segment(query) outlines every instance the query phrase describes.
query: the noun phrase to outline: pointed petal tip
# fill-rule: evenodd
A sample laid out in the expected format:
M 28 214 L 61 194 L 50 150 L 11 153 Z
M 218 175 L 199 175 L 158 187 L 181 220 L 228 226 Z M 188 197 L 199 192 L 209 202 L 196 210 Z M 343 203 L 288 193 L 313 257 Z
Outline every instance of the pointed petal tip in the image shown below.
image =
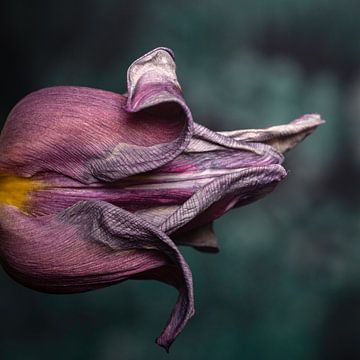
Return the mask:
M 305 114 L 299 118 L 293 121 L 294 124 L 302 123 L 306 122 L 310 125 L 317 126 L 327 122 L 323 119 L 322 119 L 320 114 L 315 113 L 311 113 L 309 114 Z
M 276 181 L 280 181 L 286 177 L 288 173 L 282 165 L 278 164 L 274 164 L 267 166 L 267 171 L 268 171 L 274 176 L 274 180 Z
M 319 114 L 314 113 L 312 114 L 306 114 L 296 119 L 285 125 L 276 126 L 268 129 L 265 129 L 265 133 L 269 131 L 269 138 L 265 141 L 270 145 L 271 145 L 280 152 L 284 153 L 292 149 L 301 142 L 308 136 L 314 132 L 317 128 L 317 127 L 325 122 Z
M 281 182 L 288 174 L 287 170 L 281 165 L 279 164 L 272 164 L 267 166 L 256 168 L 254 168 L 254 171 L 256 171 L 264 176 L 263 180 L 264 184 L 268 184 Z
M 182 97 L 181 88 L 178 82 L 176 74 L 176 67 L 174 54 L 171 49 L 163 47 L 159 47 L 145 54 L 133 62 L 128 69 L 127 75 L 128 91 L 128 100 L 123 109 L 129 112 L 136 112 L 152 105 L 156 105 L 160 102 L 167 102 L 174 101 L 184 105 L 185 101 Z
M 156 344 L 161 347 L 165 350 L 167 354 L 169 354 L 171 345 L 172 345 L 172 342 L 163 342 L 160 338 L 160 337 L 155 340 L 155 342 Z
M 155 48 L 151 50 L 142 56 L 141 58 L 164 51 L 170 54 L 173 59 L 175 59 L 175 57 L 174 53 L 172 49 L 165 47 L 161 46 L 156 48 Z
M 159 346 L 163 348 L 168 354 L 171 346 L 183 329 L 183 327 L 181 327 L 181 329 L 176 330 L 175 328 L 169 329 L 171 330 L 170 332 L 166 329 L 156 338 L 155 343 Z M 195 309 L 192 307 L 188 314 L 186 321 L 186 322 L 191 318 L 193 317 L 195 313 Z

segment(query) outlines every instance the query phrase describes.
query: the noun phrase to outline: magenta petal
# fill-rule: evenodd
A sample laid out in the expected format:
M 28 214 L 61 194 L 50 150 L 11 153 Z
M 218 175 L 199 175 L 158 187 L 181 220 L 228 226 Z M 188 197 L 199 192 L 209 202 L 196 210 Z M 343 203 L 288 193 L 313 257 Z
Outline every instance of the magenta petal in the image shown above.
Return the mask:
M 45 216 L 34 218 L 20 212 L 13 206 L 0 206 L 0 251 L 2 264 L 9 274 L 24 285 L 44 292 L 65 293 L 91 290 L 110 285 L 131 278 L 153 278 L 175 286 L 179 291 L 178 301 L 162 334 L 157 340 L 158 344 L 168 349 L 194 312 L 193 301 L 192 276 L 189 268 L 176 246 L 167 235 L 138 216 L 104 202 L 98 201 L 82 201 L 56 215 Z
M 192 119 L 190 111 L 186 105 L 176 79 L 175 66 L 172 56 L 167 50 L 157 49 L 138 60 L 129 68 L 129 97 L 101 90 L 79 87 L 56 87 L 40 90 L 29 95 L 17 104 L 10 114 L 2 131 L 0 139 L 0 172 L 6 172 L 28 177 L 40 172 L 55 172 L 75 179 L 83 183 L 93 183 L 99 180 L 112 181 L 159 167 L 177 156 L 187 146 L 192 134 Z

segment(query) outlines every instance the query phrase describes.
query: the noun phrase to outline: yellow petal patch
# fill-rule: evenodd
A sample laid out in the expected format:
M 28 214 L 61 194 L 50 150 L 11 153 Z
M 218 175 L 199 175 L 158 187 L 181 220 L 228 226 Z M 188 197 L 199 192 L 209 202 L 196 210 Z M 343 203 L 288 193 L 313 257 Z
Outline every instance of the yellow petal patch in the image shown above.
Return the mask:
M 31 178 L 20 177 L 15 175 L 0 175 L 0 204 L 4 204 L 11 205 L 18 207 L 21 211 L 27 212 L 28 203 L 29 199 L 29 193 L 42 187 L 43 187 L 42 183 Z

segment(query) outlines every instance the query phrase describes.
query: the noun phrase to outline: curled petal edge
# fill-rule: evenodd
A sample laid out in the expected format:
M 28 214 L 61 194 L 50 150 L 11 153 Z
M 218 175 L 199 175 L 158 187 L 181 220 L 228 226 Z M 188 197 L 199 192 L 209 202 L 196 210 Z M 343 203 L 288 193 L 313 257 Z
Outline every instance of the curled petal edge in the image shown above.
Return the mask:
M 31 177 L 39 173 L 58 173 L 86 184 L 95 183 L 99 181 L 112 182 L 133 175 L 156 169 L 177 157 L 187 146 L 193 134 L 193 122 L 191 113 L 184 99 L 176 77 L 174 60 L 171 51 L 164 48 L 154 50 L 137 60 L 130 66 L 128 74 L 128 97 L 106 91 L 81 87 L 62 86 L 43 89 L 30 94 L 20 101 L 11 112 L 0 135 L 0 172 L 25 177 Z
M 223 175 L 215 179 L 200 189 L 193 195 L 181 206 L 180 206 L 161 224 L 160 229 L 168 234 L 172 234 L 181 228 L 183 230 L 187 230 L 186 226 L 200 216 L 206 220 L 206 223 L 221 215 L 232 207 L 243 203 L 243 204 L 251 202 L 271 191 L 276 184 L 284 178 L 287 174 L 284 168 L 278 164 L 273 164 L 267 166 L 242 169 L 234 173 Z M 213 205 L 228 197 L 230 201 L 213 219 L 209 219 L 206 211 Z M 243 195 L 242 199 L 239 198 Z
M 96 201 L 81 201 L 57 214 L 33 218 L 24 214 L 15 207 L 6 205 L 0 206 L 0 235 L 1 239 L 0 250 L 2 264 L 8 274 L 24 285 L 43 292 L 56 293 L 68 293 L 91 290 L 111 285 L 129 279 L 155 279 L 176 287 L 179 292 L 178 300 L 164 329 L 155 342 L 167 350 L 194 313 L 192 277 L 189 267 L 176 246 L 166 234 L 136 215 L 108 203 Z
M 112 181 L 127 176 L 155 169 L 169 162 L 182 152 L 188 145 L 193 134 L 193 122 L 192 115 L 183 97 L 181 89 L 176 76 L 176 67 L 173 52 L 166 48 L 156 48 L 139 58 L 130 65 L 127 75 L 128 88 L 127 101 L 123 107 L 126 112 L 133 114 L 143 111 L 169 116 L 169 118 L 177 119 L 182 118 L 184 124 L 179 136 L 174 140 L 166 144 L 161 144 L 145 148 L 136 146 L 119 146 L 105 159 L 93 163 L 93 173 L 99 180 Z M 125 166 L 122 160 L 127 159 Z M 121 176 L 118 175 L 121 170 Z

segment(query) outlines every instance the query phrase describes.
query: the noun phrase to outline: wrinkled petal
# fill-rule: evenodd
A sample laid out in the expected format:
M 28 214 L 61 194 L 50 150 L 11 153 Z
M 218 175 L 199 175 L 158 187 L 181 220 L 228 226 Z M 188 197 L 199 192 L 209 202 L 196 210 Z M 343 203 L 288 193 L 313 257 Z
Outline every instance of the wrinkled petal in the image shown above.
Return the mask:
M 243 146 L 250 143 L 261 143 L 270 145 L 279 152 L 283 153 L 291 149 L 313 132 L 316 128 L 324 122 L 318 114 L 309 114 L 284 125 L 275 126 L 265 129 L 248 129 L 214 133 L 196 123 L 195 134 L 186 150 L 188 152 L 201 152 L 218 150 L 225 146 L 230 147 Z
M 56 87 L 40 90 L 27 96 L 15 106 L 8 118 L 0 137 L 0 172 L 11 173 L 28 177 L 41 172 L 55 172 L 75 179 L 83 183 L 93 183 L 99 180 L 112 181 L 159 167 L 177 156 L 187 146 L 192 134 L 192 119 L 191 114 L 182 96 L 181 90 L 176 79 L 174 60 L 171 51 L 160 47 L 145 55 L 130 66 L 128 74 L 128 97 L 101 90 L 79 87 Z
M 192 178 L 197 173 L 203 172 L 203 177 L 212 177 L 212 171 L 216 174 L 220 175 L 220 171 L 227 173 L 232 170 L 257 166 L 264 166 L 272 164 L 281 164 L 284 159 L 283 155 L 270 146 L 265 144 L 257 143 L 249 143 L 246 149 L 237 149 L 222 147 L 216 150 L 209 152 L 186 152 L 180 155 L 172 161 L 166 164 L 162 167 L 151 173 L 165 177 L 165 173 L 171 174 L 175 177 L 179 178 L 183 177 Z
M 115 149 L 110 156 L 94 164 L 96 170 L 97 178 L 104 180 L 115 180 L 136 173 L 148 171 L 164 164 L 174 158 L 186 148 L 192 136 L 193 128 L 192 115 L 183 98 L 181 88 L 177 80 L 174 56 L 171 50 L 164 48 L 158 48 L 146 54 L 137 60 L 129 67 L 127 79 L 128 83 L 128 97 L 124 109 L 130 113 L 137 113 L 143 110 L 155 117 L 155 123 L 161 119 L 170 122 L 167 125 L 149 130 L 149 134 L 144 132 L 143 136 L 152 138 L 163 137 L 168 131 L 171 135 L 175 128 L 178 136 L 170 142 L 165 144 L 161 142 L 157 145 L 149 146 L 144 150 L 134 146 L 127 147 L 121 146 Z M 127 169 L 124 169 L 123 159 L 126 158 Z M 183 126 L 178 134 L 180 123 Z M 111 159 L 114 155 L 116 160 Z M 121 161 L 117 161 L 120 156 Z
M 200 214 L 209 221 L 211 221 L 220 216 L 234 206 L 240 203 L 247 203 L 264 195 L 271 191 L 276 184 L 286 176 L 286 172 L 282 166 L 278 165 L 271 165 L 264 167 L 257 167 L 241 170 L 235 173 L 224 175 L 216 179 L 200 189 L 188 200 L 171 215 L 166 220 L 161 226 L 162 231 L 170 234 L 183 227 Z M 212 216 L 211 218 L 204 212 L 209 209 L 211 205 L 215 204 L 225 197 L 227 201 L 225 208 L 216 209 L 212 209 Z
M 318 114 L 309 114 L 303 116 L 300 118 L 293 121 L 288 124 L 275 126 L 265 129 L 251 129 L 228 132 L 222 132 L 223 135 L 242 141 L 260 142 L 268 144 L 272 146 L 279 151 L 283 153 L 291 149 L 306 138 L 309 135 L 320 125 L 324 122 Z
M 158 207 L 146 209 L 137 212 L 138 215 L 157 226 L 166 233 L 178 235 L 207 224 L 219 217 L 231 209 L 236 206 L 241 206 L 257 200 L 272 191 L 278 182 L 286 176 L 286 172 L 282 166 L 277 164 L 260 167 L 252 167 L 238 170 L 234 172 L 217 177 L 198 189 L 191 197 L 180 206 L 164 207 Z
M 59 212 L 73 205 L 79 201 L 88 200 L 99 200 L 108 202 L 129 211 L 134 212 L 144 208 L 160 206 L 170 206 L 183 203 L 194 193 L 192 187 L 176 188 L 171 188 L 171 186 L 151 186 L 148 188 L 140 184 L 134 180 L 135 186 L 132 181 L 127 181 L 115 183 L 105 183 L 91 184 L 91 186 L 85 186 L 77 181 L 72 181 L 56 176 L 56 181 L 46 176 L 46 180 L 42 180 L 46 185 L 45 187 L 36 189 L 29 194 L 28 201 L 28 213 L 37 216 L 47 215 Z
M 183 153 L 168 163 L 156 170 L 139 175 L 130 177 L 113 183 L 105 182 L 95 184 L 85 185 L 77 181 L 62 177 L 58 175 L 52 177 L 48 174 L 35 177 L 40 181 L 44 181 L 48 186 L 31 193 L 30 207 L 32 215 L 43 215 L 58 212 L 82 200 L 94 199 L 106 201 L 132 212 L 152 207 L 181 205 L 201 187 L 220 176 L 238 171 L 243 168 L 264 166 L 272 164 L 280 164 L 284 157 L 268 145 L 259 143 L 256 147 L 251 143 L 247 146 L 255 151 L 232 149 L 225 149 L 209 152 Z
M 167 325 L 156 342 L 167 350 L 194 312 L 193 303 L 192 276 L 188 266 L 177 248 L 167 235 L 138 216 L 104 202 L 98 201 L 82 201 L 56 215 L 36 217 L 27 216 L 14 207 L 2 205 L 0 209 L 0 248 L 2 265 L 15 279 L 29 287 L 48 292 L 65 293 L 91 290 L 110 285 L 131 278 L 151 278 L 166 282 L 178 288 L 179 298 Z M 163 266 L 166 270 L 166 274 L 161 270 Z

